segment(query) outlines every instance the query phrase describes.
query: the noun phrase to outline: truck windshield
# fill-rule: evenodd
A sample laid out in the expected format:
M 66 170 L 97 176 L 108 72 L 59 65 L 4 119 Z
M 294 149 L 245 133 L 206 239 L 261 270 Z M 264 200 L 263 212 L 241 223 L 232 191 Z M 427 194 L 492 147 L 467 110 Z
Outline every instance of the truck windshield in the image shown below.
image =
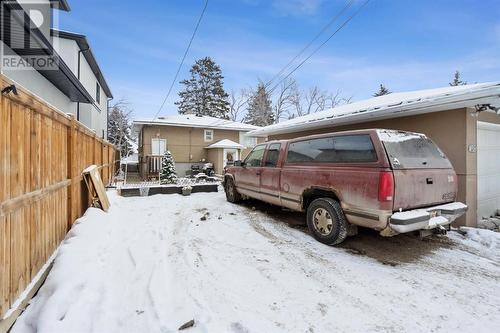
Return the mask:
M 442 169 L 453 168 L 448 159 L 432 140 L 423 135 L 414 133 L 391 131 L 378 132 L 380 137 L 384 145 L 393 169 Z

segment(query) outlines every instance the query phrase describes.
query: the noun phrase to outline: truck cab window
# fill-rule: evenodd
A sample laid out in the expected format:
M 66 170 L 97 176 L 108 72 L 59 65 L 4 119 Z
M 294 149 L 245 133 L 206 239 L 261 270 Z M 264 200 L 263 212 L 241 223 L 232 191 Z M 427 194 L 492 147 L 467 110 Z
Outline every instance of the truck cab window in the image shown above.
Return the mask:
M 250 154 L 249 154 L 245 160 L 246 165 L 249 167 L 257 167 L 261 166 L 261 165 L 265 150 L 266 145 L 262 145 L 254 148 Z
M 289 145 L 287 159 L 287 163 L 301 163 L 305 162 L 326 163 L 348 163 L 371 162 L 377 161 L 377 155 L 370 136 L 364 135 L 348 135 L 314 139 L 294 142 Z
M 278 160 L 281 146 L 281 144 L 271 144 L 268 149 L 268 150 L 264 164 L 265 167 L 276 167 L 277 165 Z

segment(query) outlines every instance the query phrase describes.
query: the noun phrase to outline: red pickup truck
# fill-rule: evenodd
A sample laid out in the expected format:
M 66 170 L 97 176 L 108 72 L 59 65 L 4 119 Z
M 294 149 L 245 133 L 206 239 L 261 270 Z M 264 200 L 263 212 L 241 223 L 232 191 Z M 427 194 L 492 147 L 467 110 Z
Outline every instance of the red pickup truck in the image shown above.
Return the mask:
M 223 183 L 227 200 L 234 203 L 246 198 L 252 198 L 297 211 L 306 212 L 308 228 L 317 240 L 326 244 L 340 244 L 350 233 L 355 234 L 356 226 L 372 228 L 380 231 L 383 236 L 387 236 L 419 230 L 445 231 L 454 220 L 464 214 L 467 209 L 466 204 L 455 202 L 457 194 L 457 176 L 449 160 L 433 141 L 422 134 L 382 129 L 338 132 L 279 141 L 273 141 L 258 145 L 251 151 L 244 161 L 237 161 L 234 166 L 226 168 Z

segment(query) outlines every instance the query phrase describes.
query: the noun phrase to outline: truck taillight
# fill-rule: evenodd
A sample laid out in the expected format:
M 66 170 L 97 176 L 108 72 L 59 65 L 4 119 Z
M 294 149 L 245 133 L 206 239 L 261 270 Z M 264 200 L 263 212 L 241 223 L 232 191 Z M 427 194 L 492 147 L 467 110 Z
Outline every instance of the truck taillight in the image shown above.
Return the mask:
M 378 197 L 380 202 L 384 202 L 391 201 L 393 200 L 394 190 L 394 181 L 392 172 L 390 172 L 384 171 L 380 173 L 379 180 L 379 190 Z

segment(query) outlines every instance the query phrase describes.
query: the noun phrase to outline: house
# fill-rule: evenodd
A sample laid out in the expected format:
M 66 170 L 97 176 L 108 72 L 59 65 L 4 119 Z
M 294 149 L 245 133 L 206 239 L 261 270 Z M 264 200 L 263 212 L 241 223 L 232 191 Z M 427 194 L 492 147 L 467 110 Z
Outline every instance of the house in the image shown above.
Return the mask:
M 189 114 L 161 117 L 155 120 L 133 120 L 133 132 L 138 136 L 139 152 L 139 169 L 142 178 L 157 177 L 161 163 L 161 159 L 166 149 L 171 152 L 175 161 L 177 174 L 183 177 L 192 165 L 198 165 L 209 162 L 214 164 L 215 174 L 222 174 L 224 166 L 242 158 L 259 142 L 263 142 L 265 139 L 246 135 L 248 132 L 260 128 L 252 125 L 206 116 L 198 116 Z
M 107 113 L 109 100 L 113 98 L 112 94 L 87 39 L 84 35 L 62 31 L 55 28 L 58 11 L 70 12 L 70 8 L 66 0 L 10 0 L 1 2 L 2 32 L 0 38 L 1 73 L 18 85 L 22 86 L 57 109 L 67 114 L 73 114 L 77 120 L 95 132 L 98 137 L 107 138 Z
M 423 133 L 435 141 L 446 154 L 452 163 L 458 176 L 459 188 L 458 199 L 470 206 L 466 216 L 457 221 L 459 225 L 476 226 L 478 219 L 496 214 L 500 206 L 500 117 L 499 113 L 500 101 L 500 83 L 485 83 L 390 94 L 336 107 L 328 110 L 308 115 L 252 131 L 248 135 L 268 137 L 272 139 L 286 139 L 334 131 L 371 128 L 381 128 L 405 130 Z

